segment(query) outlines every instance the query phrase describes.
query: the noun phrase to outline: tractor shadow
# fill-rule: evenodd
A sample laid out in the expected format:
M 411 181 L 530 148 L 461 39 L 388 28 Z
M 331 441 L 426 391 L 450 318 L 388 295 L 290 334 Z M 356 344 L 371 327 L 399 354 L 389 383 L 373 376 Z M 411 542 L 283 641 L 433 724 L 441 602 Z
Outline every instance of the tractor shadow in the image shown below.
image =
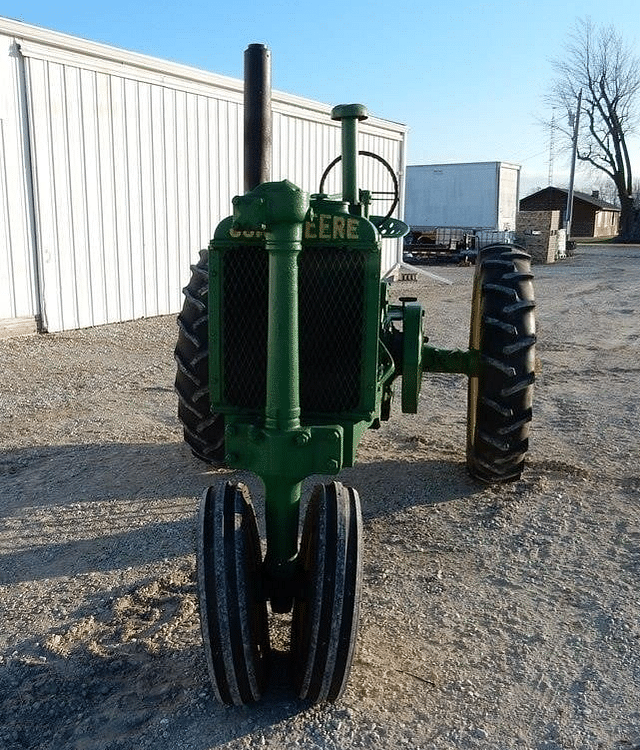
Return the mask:
M 244 481 L 249 487 L 264 540 L 264 495 L 261 481 L 253 475 L 203 463 L 194 458 L 185 444 L 120 444 L 116 443 L 36 447 L 0 453 L 0 518 L 4 519 L 0 539 L 0 583 L 8 584 L 45 578 L 107 572 L 117 567 L 141 566 L 195 551 L 195 519 L 201 494 L 209 486 L 223 480 Z M 303 483 L 301 517 L 314 485 L 336 480 L 355 487 L 361 496 L 364 519 L 383 518 L 413 506 L 429 507 L 470 497 L 483 489 L 467 475 L 461 459 L 425 459 L 420 456 L 386 460 L 366 459 L 336 476 L 312 476 Z
M 8 750 L 81 747 L 96 750 L 150 746 L 175 747 L 190 735 L 190 746 L 201 750 L 262 732 L 305 709 L 290 686 L 287 623 L 275 623 L 269 688 L 260 706 L 224 707 L 217 704 L 212 693 L 201 639 L 195 571 L 196 515 L 203 488 L 228 478 L 239 479 L 243 476 L 198 462 L 182 443 L 168 444 L 99 444 L 47 446 L 8 451 L 0 455 L 0 575 L 4 608 L 0 686 L 0 745 Z
M 194 519 L 202 489 L 230 472 L 206 466 L 195 460 L 183 444 L 119 444 L 115 443 L 34 447 L 0 453 L 0 517 L 2 524 L 0 537 L 0 582 L 9 584 L 46 578 L 108 572 L 116 568 L 145 565 L 191 553 L 194 548 Z
M 476 495 L 483 487 L 468 475 L 463 461 L 430 459 L 385 460 L 359 464 L 342 472 L 339 479 L 344 483 L 355 487 L 360 495 L 364 519 L 389 516 L 396 512 L 417 506 L 426 508 L 452 502 Z
M 66 622 L 13 644 L 0 672 L 0 715 L 2 747 L 11 750 L 55 748 L 92 748 L 175 747 L 188 739 L 189 747 L 204 750 L 267 731 L 305 710 L 306 705 L 298 700 L 291 686 L 288 654 L 280 650 L 285 632 L 275 633 L 276 640 L 280 639 L 270 661 L 269 687 L 260 703 L 239 707 L 222 706 L 214 699 L 199 634 L 194 570 L 184 564 L 170 574 L 88 595 L 82 605 L 68 615 Z M 286 628 L 283 620 L 274 630 Z
M 7 622 L 8 646 L 0 677 L 0 724 L 7 749 L 57 747 L 132 747 L 151 742 L 158 747 L 176 746 L 178 740 L 200 750 L 244 738 L 257 738 L 310 709 L 292 689 L 289 649 L 289 616 L 270 617 L 272 649 L 268 690 L 257 706 L 224 707 L 217 704 L 211 690 L 200 634 L 194 556 L 196 511 L 203 488 L 222 480 L 245 481 L 250 487 L 261 527 L 264 518 L 261 482 L 249 474 L 201 464 L 182 443 L 170 444 L 91 444 L 36 447 L 7 452 L 0 457 L 1 532 L 0 583 L 5 584 L 12 615 Z M 305 484 L 302 509 L 313 485 L 336 479 L 359 489 L 365 524 L 381 522 L 387 531 L 386 518 L 415 507 L 429 508 L 476 494 L 480 489 L 466 474 L 461 460 L 409 458 L 382 460 L 367 458 L 336 477 L 310 477 Z M 55 617 L 40 617 L 41 608 L 56 610 Z M 15 620 L 28 622 L 28 636 Z M 23 602 L 19 597 L 25 587 L 32 590 Z

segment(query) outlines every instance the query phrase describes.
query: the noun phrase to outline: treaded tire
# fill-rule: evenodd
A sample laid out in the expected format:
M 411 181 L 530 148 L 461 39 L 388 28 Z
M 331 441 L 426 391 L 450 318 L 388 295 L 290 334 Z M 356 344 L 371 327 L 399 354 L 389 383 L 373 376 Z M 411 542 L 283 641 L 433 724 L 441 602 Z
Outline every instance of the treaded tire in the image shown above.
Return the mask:
M 356 644 L 361 589 L 362 545 L 362 521 L 359 496 L 356 490 L 337 482 L 315 487 L 310 499 L 305 518 L 300 550 L 300 558 L 302 577 L 300 594 L 294 601 L 291 644 L 293 660 L 294 678 L 299 697 L 315 703 L 334 701 L 341 697 L 346 687 Z
M 222 482 L 216 487 L 210 487 L 203 495 L 199 511 L 197 549 L 197 575 L 200 605 L 200 621 L 206 660 L 213 688 L 219 702 L 231 705 L 242 705 L 260 700 L 266 684 L 266 662 L 269 652 L 269 637 L 266 602 L 262 594 L 261 548 L 255 514 L 247 487 L 243 483 Z
M 480 370 L 478 376 L 469 378 L 467 416 L 467 467 L 472 476 L 484 482 L 505 482 L 520 479 L 527 450 L 532 409 L 535 357 L 535 338 L 534 298 L 530 258 L 521 247 L 513 245 L 494 245 L 484 248 L 477 257 L 474 280 L 470 334 L 470 348 L 480 352 Z
M 178 415 L 184 430 L 184 438 L 195 456 L 209 463 L 221 463 L 224 459 L 224 417 L 211 411 L 209 393 L 208 293 L 209 289 L 208 264 L 208 250 L 202 250 L 197 264 L 191 266 L 192 274 L 189 284 L 184 289 L 185 300 L 177 321 L 179 332 L 174 354 L 177 365 L 175 388 L 179 398 Z

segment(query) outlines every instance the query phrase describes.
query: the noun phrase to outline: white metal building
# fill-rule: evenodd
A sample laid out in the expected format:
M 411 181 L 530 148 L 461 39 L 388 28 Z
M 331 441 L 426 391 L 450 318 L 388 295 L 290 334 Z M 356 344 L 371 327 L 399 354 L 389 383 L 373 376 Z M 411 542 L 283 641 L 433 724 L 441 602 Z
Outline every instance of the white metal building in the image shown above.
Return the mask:
M 231 197 L 243 192 L 243 81 L 237 80 L 0 18 L 0 331 L 59 331 L 178 312 L 182 303 L 181 292 L 200 249 L 206 246 L 218 222 L 231 212 Z M 339 124 L 330 120 L 331 106 L 273 91 L 273 180 L 288 179 L 309 192 L 316 191 L 323 169 L 340 151 Z M 372 117 L 361 125 L 360 148 L 382 155 L 400 175 L 402 207 L 406 126 Z M 379 163 L 369 159 L 361 181 L 366 188 L 388 189 Z M 400 241 L 385 241 L 384 271 L 391 269 L 401 257 Z
M 519 188 L 520 166 L 504 162 L 478 162 L 472 163 L 420 165 L 407 167 L 405 221 L 414 229 L 431 229 L 441 227 L 452 227 L 501 231 L 515 230 Z

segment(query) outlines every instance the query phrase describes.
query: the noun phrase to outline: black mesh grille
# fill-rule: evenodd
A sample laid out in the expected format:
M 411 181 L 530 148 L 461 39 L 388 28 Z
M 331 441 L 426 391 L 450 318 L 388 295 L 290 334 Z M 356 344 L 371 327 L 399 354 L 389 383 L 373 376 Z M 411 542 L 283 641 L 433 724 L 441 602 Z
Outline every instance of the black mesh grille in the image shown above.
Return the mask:
M 262 246 L 240 246 L 225 251 L 223 263 L 223 289 L 222 326 L 224 361 L 224 401 L 227 405 L 254 410 L 264 410 L 266 394 L 266 349 L 268 321 L 268 255 Z
M 360 402 L 360 375 L 362 363 L 362 351 L 365 254 L 342 247 L 327 246 L 306 248 L 299 255 L 299 294 L 300 394 L 302 415 L 344 412 L 356 409 Z M 258 246 L 241 246 L 225 251 L 223 266 L 223 302 L 224 404 L 238 408 L 261 411 L 266 406 L 266 362 L 268 319 L 268 255 L 265 249 Z
M 364 282 L 365 253 L 338 246 L 305 248 L 299 258 L 300 389 L 302 413 L 327 413 L 349 411 L 357 408 L 360 401 L 360 376 L 362 361 Z

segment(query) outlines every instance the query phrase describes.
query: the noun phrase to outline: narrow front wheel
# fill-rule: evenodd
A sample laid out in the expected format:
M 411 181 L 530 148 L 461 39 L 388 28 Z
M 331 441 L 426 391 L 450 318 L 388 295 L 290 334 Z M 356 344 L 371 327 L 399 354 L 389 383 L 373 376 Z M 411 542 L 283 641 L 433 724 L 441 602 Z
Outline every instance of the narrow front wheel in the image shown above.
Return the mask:
M 241 705 L 257 701 L 264 690 L 266 678 L 265 664 L 269 648 L 269 640 L 266 602 L 262 594 L 260 543 L 255 515 L 247 487 L 240 483 L 225 482 L 207 490 L 202 498 L 198 522 L 197 573 L 200 603 L 200 620 L 207 665 L 217 699 L 224 704 Z
M 357 635 L 361 585 L 362 551 L 362 521 L 359 496 L 356 491 L 337 482 L 316 487 L 310 499 L 305 518 L 300 550 L 301 582 L 300 592 L 294 602 L 292 625 L 292 650 L 295 682 L 300 698 L 317 703 L 337 700 L 345 690 L 354 654 Z

